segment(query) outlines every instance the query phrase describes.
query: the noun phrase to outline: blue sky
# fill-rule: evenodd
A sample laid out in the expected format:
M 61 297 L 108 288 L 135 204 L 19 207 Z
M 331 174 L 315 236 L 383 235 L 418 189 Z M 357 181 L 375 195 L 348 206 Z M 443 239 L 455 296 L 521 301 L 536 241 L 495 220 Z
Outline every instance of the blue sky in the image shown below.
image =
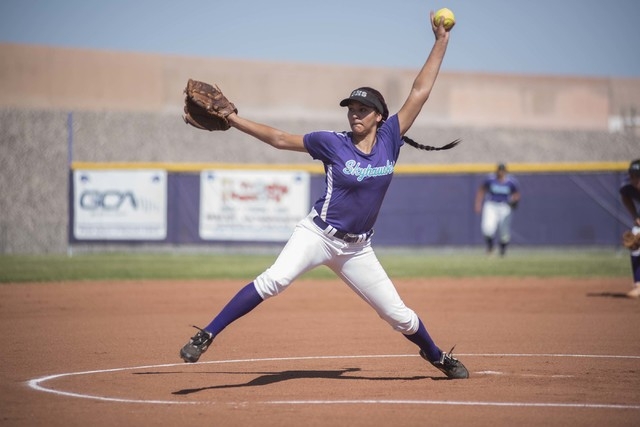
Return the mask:
M 455 12 L 457 23 L 453 30 L 443 69 L 448 71 L 592 76 L 601 77 L 640 77 L 640 0 L 462 0 L 440 1 L 396 0 L 328 0 L 316 1 L 270 0 L 185 1 L 167 0 L 0 0 L 0 42 L 61 46 L 106 50 L 275 61 L 408 68 L 421 67 L 434 40 L 428 22 L 428 11 L 447 6 Z

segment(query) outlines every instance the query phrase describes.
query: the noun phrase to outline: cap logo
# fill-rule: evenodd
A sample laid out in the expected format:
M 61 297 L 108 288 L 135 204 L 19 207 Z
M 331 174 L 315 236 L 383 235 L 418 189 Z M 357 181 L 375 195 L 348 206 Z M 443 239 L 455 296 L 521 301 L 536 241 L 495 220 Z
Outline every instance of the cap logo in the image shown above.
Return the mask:
M 367 92 L 359 89 L 357 89 L 352 92 L 350 97 L 361 97 L 366 98 L 367 96 Z

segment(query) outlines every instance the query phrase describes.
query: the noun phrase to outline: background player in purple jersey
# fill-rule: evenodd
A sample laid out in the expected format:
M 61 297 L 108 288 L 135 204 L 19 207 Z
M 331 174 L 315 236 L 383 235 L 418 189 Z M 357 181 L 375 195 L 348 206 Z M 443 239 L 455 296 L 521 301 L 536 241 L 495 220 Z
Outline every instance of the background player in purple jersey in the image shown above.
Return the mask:
M 404 136 L 415 120 L 429 96 L 437 77 L 447 48 L 450 33 L 441 22 L 435 26 L 432 11 L 429 19 L 436 39 L 427 60 L 417 75 L 406 100 L 398 113 L 390 116 L 384 99 L 378 91 L 368 87 L 360 87 L 339 103 L 346 108 L 350 132 L 319 131 L 303 135 L 294 135 L 241 117 L 233 112 L 227 118 L 231 126 L 278 149 L 306 152 L 324 164 L 326 187 L 324 193 L 315 203 L 309 215 L 297 224 L 289 240 L 272 266 L 239 291 L 210 323 L 193 336 L 179 353 L 184 362 L 196 362 L 218 334 L 234 321 L 248 313 L 265 300 L 282 292 L 300 275 L 320 265 L 326 265 L 396 330 L 418 346 L 420 355 L 450 378 L 468 378 L 469 373 L 461 362 L 451 356 L 451 352 L 444 352 L 434 343 L 417 314 L 406 306 L 378 260 L 371 246 L 374 225 L 390 182 L 402 145 L 407 142 L 417 148 L 429 150 L 450 148 L 460 141 L 455 141 L 441 148 L 420 145 Z M 345 33 L 350 42 L 359 43 L 368 40 L 369 32 L 355 27 Z
M 507 173 L 506 164 L 500 163 L 497 167 L 496 173 L 488 176 L 477 190 L 475 201 L 475 211 L 482 214 L 481 219 L 481 230 L 485 240 L 487 253 L 492 255 L 494 248 L 494 241 L 498 239 L 500 256 L 504 256 L 511 237 L 511 223 L 514 210 L 519 202 L 521 197 L 517 180 Z
M 640 158 L 630 163 L 628 171 L 628 177 L 624 184 L 620 187 L 620 193 L 622 202 L 633 220 L 632 231 L 635 235 L 640 234 L 640 212 L 637 207 L 640 206 Z M 640 249 L 630 251 L 632 273 L 634 282 L 632 290 L 627 293 L 627 296 L 631 298 L 640 298 Z

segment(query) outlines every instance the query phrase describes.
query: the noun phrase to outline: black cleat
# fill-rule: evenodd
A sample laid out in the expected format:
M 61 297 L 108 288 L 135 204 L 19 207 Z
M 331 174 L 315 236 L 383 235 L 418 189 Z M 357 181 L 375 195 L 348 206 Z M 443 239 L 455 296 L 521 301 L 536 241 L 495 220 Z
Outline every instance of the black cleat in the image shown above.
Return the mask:
M 420 349 L 420 356 L 426 360 L 446 375 L 450 379 L 465 379 L 469 378 L 469 373 L 465 366 L 451 355 L 455 346 L 448 353 L 442 352 L 439 360 L 434 362 L 429 360 L 424 352 Z
M 199 330 L 180 351 L 180 356 L 186 363 L 193 363 L 197 362 L 201 355 L 206 351 L 213 340 L 212 334 L 195 326 L 193 327 Z

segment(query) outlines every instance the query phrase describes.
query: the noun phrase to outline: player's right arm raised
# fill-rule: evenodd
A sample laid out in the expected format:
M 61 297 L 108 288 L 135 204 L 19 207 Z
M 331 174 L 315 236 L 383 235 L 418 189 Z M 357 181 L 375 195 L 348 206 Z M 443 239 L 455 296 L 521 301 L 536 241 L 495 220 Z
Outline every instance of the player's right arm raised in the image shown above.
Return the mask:
M 447 48 L 449 37 L 449 31 L 445 29 L 442 23 L 436 26 L 434 22 L 434 11 L 430 12 L 430 22 L 436 39 L 428 58 L 415 79 L 408 97 L 398 113 L 401 135 L 404 135 L 412 125 L 424 105 L 429 97 L 439 72 Z

